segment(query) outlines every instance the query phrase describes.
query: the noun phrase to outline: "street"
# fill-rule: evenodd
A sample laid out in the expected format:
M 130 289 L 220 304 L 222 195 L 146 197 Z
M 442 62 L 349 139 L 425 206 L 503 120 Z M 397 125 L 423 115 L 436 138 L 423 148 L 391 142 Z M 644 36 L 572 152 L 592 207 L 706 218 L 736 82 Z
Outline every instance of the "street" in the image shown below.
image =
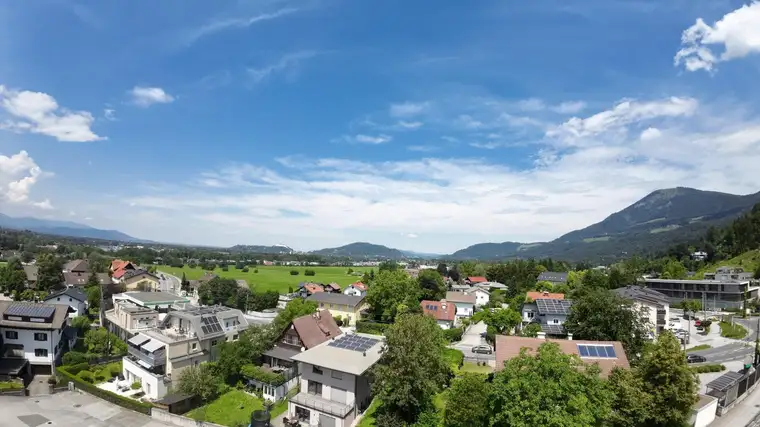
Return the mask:
M 475 362 L 476 361 L 486 361 L 495 363 L 495 352 L 491 354 L 472 353 L 472 348 L 478 345 L 487 344 L 481 334 L 486 332 L 487 326 L 482 322 L 470 326 L 464 334 L 461 341 L 451 346 L 463 352 L 466 360 Z
M 179 294 L 181 290 L 181 280 L 178 278 L 165 272 L 157 271 L 157 275 L 159 276 L 159 281 L 160 291 L 175 294 Z M 165 277 L 162 279 L 161 277 Z

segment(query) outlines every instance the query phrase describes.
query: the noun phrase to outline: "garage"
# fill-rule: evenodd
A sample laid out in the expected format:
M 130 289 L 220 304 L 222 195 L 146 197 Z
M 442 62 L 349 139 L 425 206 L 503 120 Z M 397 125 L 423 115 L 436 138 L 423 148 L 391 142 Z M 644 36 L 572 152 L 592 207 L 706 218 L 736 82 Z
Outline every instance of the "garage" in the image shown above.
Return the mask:
M 321 427 L 335 427 L 336 425 L 336 419 L 332 417 L 328 416 L 324 414 L 320 414 L 319 421 Z
M 32 365 L 31 366 L 31 372 L 32 376 L 41 375 L 51 375 L 52 373 L 51 366 L 48 364 L 42 365 L 38 365 L 34 364 Z

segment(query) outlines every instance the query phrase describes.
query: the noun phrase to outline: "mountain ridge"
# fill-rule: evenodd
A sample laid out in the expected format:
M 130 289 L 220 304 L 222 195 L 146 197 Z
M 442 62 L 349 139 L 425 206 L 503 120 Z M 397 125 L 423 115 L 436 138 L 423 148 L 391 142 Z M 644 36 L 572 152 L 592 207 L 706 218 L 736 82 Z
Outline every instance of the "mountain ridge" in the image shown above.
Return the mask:
M 0 213 L 0 228 L 5 228 L 19 230 L 29 230 L 37 233 L 79 238 L 85 238 L 136 243 L 152 243 L 151 241 L 133 237 L 117 230 L 100 229 L 70 221 L 48 220 L 30 217 L 13 217 Z

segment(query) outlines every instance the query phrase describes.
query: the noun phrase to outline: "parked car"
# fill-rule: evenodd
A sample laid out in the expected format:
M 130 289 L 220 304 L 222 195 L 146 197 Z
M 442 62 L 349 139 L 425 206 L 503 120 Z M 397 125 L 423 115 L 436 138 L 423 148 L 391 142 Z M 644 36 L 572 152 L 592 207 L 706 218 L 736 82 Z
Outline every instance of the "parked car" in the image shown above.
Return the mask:
M 472 351 L 473 353 L 486 354 L 491 354 L 493 353 L 493 349 L 488 345 L 480 345 L 472 347 Z
M 687 363 L 702 363 L 707 361 L 706 357 L 700 355 L 696 355 L 692 354 L 687 356 Z

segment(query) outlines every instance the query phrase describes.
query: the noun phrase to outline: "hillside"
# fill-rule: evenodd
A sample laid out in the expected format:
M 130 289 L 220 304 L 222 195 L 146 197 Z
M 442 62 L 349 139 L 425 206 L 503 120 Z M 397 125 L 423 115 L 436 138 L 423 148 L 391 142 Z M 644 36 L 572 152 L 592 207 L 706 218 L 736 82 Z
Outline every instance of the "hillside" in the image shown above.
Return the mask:
M 43 234 L 82 238 L 97 239 L 113 241 L 140 243 L 138 242 L 151 243 L 149 241 L 136 238 L 116 230 L 105 230 L 95 228 L 85 225 L 67 221 L 48 220 L 28 217 L 11 217 L 0 213 L 0 228 L 4 228 L 20 230 L 27 230 Z
M 540 244 L 527 245 L 519 242 L 505 242 L 501 243 L 486 243 L 476 244 L 460 250 L 447 257 L 454 259 L 496 259 L 514 257 L 519 252 L 521 248 L 526 249 Z
M 693 279 L 700 279 L 704 278 L 704 272 L 714 272 L 717 268 L 729 266 L 736 267 L 740 267 L 747 271 L 755 272 L 760 266 L 760 249 L 749 251 L 729 259 L 718 262 L 704 267 L 695 273 Z
M 389 247 L 363 242 L 356 242 L 347 245 L 335 248 L 329 248 L 313 251 L 312 254 L 324 256 L 360 258 L 376 258 L 401 259 L 405 257 L 404 253 L 397 249 L 387 248 Z
M 249 253 L 274 254 L 291 254 L 295 252 L 292 248 L 284 245 L 275 245 L 271 246 L 257 245 L 236 245 L 229 248 L 230 252 Z

